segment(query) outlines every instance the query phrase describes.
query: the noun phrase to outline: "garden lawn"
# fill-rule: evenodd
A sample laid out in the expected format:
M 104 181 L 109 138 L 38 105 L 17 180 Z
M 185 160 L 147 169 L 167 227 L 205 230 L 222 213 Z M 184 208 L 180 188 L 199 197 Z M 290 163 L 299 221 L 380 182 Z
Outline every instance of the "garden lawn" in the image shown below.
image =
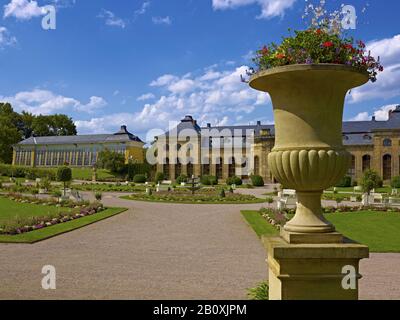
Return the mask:
M 93 169 L 91 168 L 72 168 L 72 173 L 74 181 L 75 180 L 86 180 L 91 181 L 92 179 L 93 173 Z M 102 169 L 98 169 L 97 172 L 97 180 L 102 181 L 100 180 L 115 179 L 121 178 L 113 174 L 107 170 Z
M 247 223 L 249 224 L 256 233 L 259 238 L 263 236 L 277 236 L 279 233 L 279 231 L 264 219 L 258 211 L 241 211 L 242 214 Z
M 111 217 L 121 213 L 127 210 L 123 208 L 108 208 L 108 209 L 90 216 L 88 216 L 71 221 L 63 223 L 37 230 L 18 235 L 0 235 L 0 243 L 30 243 L 30 244 L 45 240 L 83 227 L 94 223 Z
M 391 252 L 400 252 L 400 213 L 392 213 L 361 211 L 363 212 L 347 213 L 343 214 L 335 213 L 326 215 L 327 219 L 333 223 L 338 231 L 347 237 L 358 242 L 369 246 L 371 252 L 378 252 L 382 253 Z
M 54 206 L 47 206 L 16 202 L 6 198 L 0 197 L 0 226 L 8 221 L 13 220 L 18 218 L 31 217 L 41 217 L 46 216 L 52 214 L 56 214 L 60 212 L 70 212 L 73 210 L 69 208 L 58 208 Z
M 358 242 L 369 246 L 371 252 L 387 253 L 391 252 L 400 253 L 400 213 L 363 211 L 351 213 L 341 213 L 325 214 L 326 218 L 333 223 L 338 231 L 347 237 Z M 273 236 L 278 235 L 278 231 L 264 219 L 258 211 L 242 211 L 242 214 L 259 237 L 264 236 Z

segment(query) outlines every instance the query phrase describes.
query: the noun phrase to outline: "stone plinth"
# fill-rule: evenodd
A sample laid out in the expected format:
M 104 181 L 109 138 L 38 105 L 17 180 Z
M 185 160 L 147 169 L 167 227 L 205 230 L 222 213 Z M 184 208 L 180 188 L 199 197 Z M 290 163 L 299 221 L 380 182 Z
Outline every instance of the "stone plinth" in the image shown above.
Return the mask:
M 362 277 L 359 273 L 359 260 L 369 257 L 369 251 L 368 247 L 353 242 L 347 239 L 342 243 L 320 244 L 290 244 L 280 237 L 262 239 L 268 253 L 269 279 L 269 296 L 270 300 L 358 300 L 358 280 Z M 345 290 L 342 285 L 343 280 L 347 274 L 342 272 L 349 266 L 353 267 L 355 271 L 355 281 L 356 285 L 355 289 L 351 289 Z

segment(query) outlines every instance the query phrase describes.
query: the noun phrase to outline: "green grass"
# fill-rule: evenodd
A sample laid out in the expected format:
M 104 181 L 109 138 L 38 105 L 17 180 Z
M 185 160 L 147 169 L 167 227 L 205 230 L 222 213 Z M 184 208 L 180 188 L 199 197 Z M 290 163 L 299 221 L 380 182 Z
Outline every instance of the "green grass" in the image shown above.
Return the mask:
M 87 180 L 91 181 L 92 179 L 93 172 L 92 168 L 72 168 L 72 171 L 73 179 L 78 180 Z M 121 178 L 117 176 L 106 170 L 102 169 L 98 169 L 97 172 L 97 180 L 102 181 L 100 180 L 114 179 Z
M 41 217 L 49 215 L 56 214 L 62 212 L 69 212 L 73 209 L 65 208 L 58 208 L 54 206 L 47 206 L 31 204 L 23 203 L 16 202 L 9 199 L 0 197 L 0 225 L 8 221 L 19 218 L 30 217 Z
M 371 252 L 387 253 L 391 252 L 400 253 L 400 213 L 394 213 L 362 211 L 353 213 L 342 213 L 326 214 L 327 219 L 333 223 L 338 231 L 347 237 L 358 242 L 369 246 Z M 259 237 L 266 236 L 275 236 L 279 232 L 263 218 L 258 211 L 242 211 L 243 216 Z
M 108 208 L 106 210 L 96 214 L 78 219 L 69 222 L 58 224 L 53 226 L 30 232 L 19 235 L 12 236 L 8 235 L 0 235 L 0 242 L 7 243 L 30 243 L 30 244 L 48 239 L 58 235 L 63 234 L 94 223 L 111 217 L 121 213 L 127 210 L 122 208 Z
M 241 211 L 242 214 L 247 223 L 249 224 L 256 233 L 259 238 L 263 236 L 275 236 L 279 234 L 279 231 L 264 219 L 258 211 Z
M 366 211 L 362 212 L 339 214 L 326 214 L 327 219 L 333 223 L 339 232 L 352 239 L 358 242 L 369 246 L 371 252 L 378 252 L 382 253 L 389 252 L 400 252 L 400 213 L 373 212 Z

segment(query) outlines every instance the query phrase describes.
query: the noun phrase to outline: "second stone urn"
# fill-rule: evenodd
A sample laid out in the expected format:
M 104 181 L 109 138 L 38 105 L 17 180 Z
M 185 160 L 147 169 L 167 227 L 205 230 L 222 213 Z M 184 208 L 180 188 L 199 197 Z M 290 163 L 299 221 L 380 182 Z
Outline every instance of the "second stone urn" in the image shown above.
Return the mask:
M 315 65 L 292 65 L 275 68 L 259 72 L 251 77 L 250 86 L 257 90 L 270 93 L 274 110 L 275 126 L 275 146 L 268 158 L 270 168 L 275 178 L 286 188 L 297 190 L 298 202 L 296 214 L 292 220 L 284 226 L 284 232 L 291 234 L 303 235 L 303 239 L 312 239 L 311 235 L 326 234 L 335 234 L 335 227 L 324 218 L 321 206 L 321 196 L 324 190 L 336 184 L 345 174 L 349 167 L 351 156 L 343 147 L 342 124 L 345 95 L 351 89 L 367 83 L 369 79 L 367 74 L 349 66 L 330 64 L 319 64 Z M 333 236 L 334 242 L 339 238 Z

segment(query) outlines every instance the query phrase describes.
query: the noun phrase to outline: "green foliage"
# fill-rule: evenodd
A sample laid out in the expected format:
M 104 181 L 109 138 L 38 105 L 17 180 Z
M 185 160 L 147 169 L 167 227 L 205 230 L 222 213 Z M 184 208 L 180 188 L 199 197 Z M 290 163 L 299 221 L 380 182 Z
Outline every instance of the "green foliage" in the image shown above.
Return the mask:
M 234 176 L 235 177 L 231 177 L 227 178 L 226 183 L 228 185 L 234 185 L 241 186 L 243 183 L 242 179 L 240 177 Z
M 188 177 L 186 175 L 182 174 L 181 175 L 177 177 L 176 182 L 177 184 L 186 183 L 188 181 Z
M 75 125 L 71 118 L 64 115 L 37 116 L 24 112 L 19 114 L 13 110 L 12 106 L 8 103 L 0 103 L 0 162 L 7 163 L 12 163 L 12 145 L 16 144 L 23 139 L 28 138 L 35 134 L 35 136 L 73 135 L 77 134 Z
M 220 196 L 221 198 L 225 198 L 226 196 L 225 190 L 223 188 L 220 192 Z
M 132 181 L 134 176 L 138 174 L 142 174 L 146 176 L 146 177 L 150 177 L 151 175 L 152 167 L 150 164 L 146 163 L 137 163 L 130 161 L 118 172 L 123 173 L 127 174 L 127 180 Z
M 262 177 L 258 175 L 252 175 L 250 178 L 252 182 L 252 185 L 256 187 L 260 187 L 265 185 L 265 183 Z
M 200 178 L 201 185 L 202 184 L 206 186 L 213 186 L 218 184 L 218 180 L 217 177 L 209 175 L 205 175 Z
M 98 192 L 95 193 L 95 198 L 97 201 L 101 201 L 102 199 L 102 193 Z
M 59 198 L 63 195 L 62 194 L 59 190 L 55 190 L 52 194 L 55 198 Z
M 373 189 L 381 187 L 383 184 L 383 182 L 380 176 L 375 171 L 371 170 L 366 170 L 368 171 L 365 171 L 361 180 L 361 184 L 360 184 L 363 189 L 363 191 L 369 194 Z
M 165 176 L 164 173 L 161 172 L 157 172 L 155 176 L 155 182 L 157 183 L 161 182 L 165 180 Z
M 41 188 L 47 190 L 49 190 L 51 187 L 51 181 L 47 178 L 43 178 L 42 180 L 41 178 L 40 187 Z
M 64 197 L 66 194 L 66 186 L 72 179 L 72 169 L 66 166 L 62 166 L 64 167 L 59 167 L 57 170 L 57 180 L 61 182 L 63 182 L 64 188 Z
M 352 177 L 350 176 L 344 176 L 340 182 L 335 186 L 338 187 L 351 187 L 352 185 Z
M 269 287 L 267 282 L 263 282 L 258 285 L 258 286 L 254 288 L 248 289 L 248 298 L 251 300 L 269 300 Z
M 133 179 L 134 183 L 145 183 L 147 179 L 145 175 L 141 174 L 137 174 L 139 175 L 135 175 Z
M 71 168 L 70 168 L 66 166 L 62 166 L 64 167 L 59 167 L 57 170 L 57 180 L 64 183 L 69 182 L 72 180 L 72 172 Z
M 106 149 L 100 152 L 98 156 L 97 166 L 100 168 L 109 170 L 113 173 L 122 173 L 125 168 L 125 157 L 123 154 L 113 151 Z
M 271 197 L 267 197 L 266 200 L 268 204 L 273 204 L 274 203 L 274 199 Z
M 394 177 L 391 182 L 391 187 L 394 188 L 400 188 L 400 176 L 396 176 L 398 177 Z

